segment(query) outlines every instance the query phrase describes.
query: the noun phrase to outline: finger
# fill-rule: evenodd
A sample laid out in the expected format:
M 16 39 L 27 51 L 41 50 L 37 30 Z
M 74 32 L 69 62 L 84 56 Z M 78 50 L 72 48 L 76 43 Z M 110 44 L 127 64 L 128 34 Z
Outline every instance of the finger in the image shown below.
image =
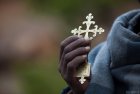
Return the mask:
M 63 66 L 64 60 L 65 52 L 63 51 L 66 46 L 74 41 L 78 40 L 80 38 L 76 36 L 71 36 L 69 37 L 62 42 L 61 44 L 60 55 L 59 65 L 58 69 L 60 73 L 61 71 Z
M 64 48 L 64 53 L 66 54 L 73 50 L 74 50 L 79 47 L 88 46 L 90 46 L 91 42 L 91 40 L 86 40 L 83 38 L 79 38 L 79 39 L 71 43 Z
M 61 58 L 64 48 L 69 44 L 74 41 L 80 38 L 76 36 L 71 36 L 69 37 L 63 41 L 61 43 L 60 54 L 60 58 Z
M 84 64 L 86 59 L 87 59 L 87 55 L 82 55 L 84 56 L 79 56 L 77 57 L 67 64 L 67 71 L 68 77 L 74 77 L 76 73 L 77 68 L 81 65 Z
M 65 72 L 63 63 L 64 64 L 65 63 L 64 59 L 61 58 L 60 61 L 59 65 L 57 66 L 59 66 L 58 69 L 61 74 L 64 74 Z
M 88 54 L 88 53 L 90 50 L 90 46 L 86 46 L 88 47 L 81 47 L 74 50 L 66 54 L 64 58 L 65 60 L 65 62 L 69 62 L 75 58 L 75 57 L 83 55 Z
M 63 60 L 65 61 L 62 61 L 61 66 L 62 68 L 63 66 L 63 70 L 65 70 L 67 66 L 67 63 L 73 60 L 75 57 L 80 56 L 87 54 L 90 50 L 90 46 L 86 46 L 88 47 L 81 47 L 76 49 L 69 53 L 65 55 L 64 59 Z

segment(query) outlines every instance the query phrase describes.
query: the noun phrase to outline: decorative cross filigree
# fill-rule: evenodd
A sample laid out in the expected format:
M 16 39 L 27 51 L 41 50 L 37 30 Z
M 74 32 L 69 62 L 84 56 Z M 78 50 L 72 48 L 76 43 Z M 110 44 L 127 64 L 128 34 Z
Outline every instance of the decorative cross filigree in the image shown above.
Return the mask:
M 83 75 L 80 80 L 79 80 L 81 84 L 85 84 L 84 83 L 86 80 Z
M 84 21 L 83 24 L 86 24 L 87 28 L 86 26 L 86 30 L 82 30 L 82 26 L 79 26 L 78 30 L 77 28 L 71 31 L 71 33 L 73 33 L 75 35 L 79 36 L 79 37 L 84 34 L 83 38 L 84 37 L 86 39 L 93 39 L 93 36 L 94 38 L 97 34 L 98 32 L 100 34 L 104 32 L 104 29 L 103 28 L 99 28 L 98 30 L 98 25 L 96 25 L 95 24 L 94 29 L 90 29 L 91 25 L 94 25 L 95 23 L 96 22 L 91 20 L 94 18 L 91 13 L 86 17 L 87 21 Z M 89 34 L 92 33 L 93 34 L 90 38 Z
M 72 35 L 77 35 L 78 37 L 82 36 L 86 39 L 93 39 L 97 34 L 98 32 L 100 34 L 104 32 L 104 29 L 100 28 L 99 29 L 97 24 L 96 26 L 95 24 L 94 29 L 90 29 L 92 24 L 93 26 L 95 23 L 95 21 L 92 21 L 93 17 L 91 13 L 86 17 L 87 21 L 84 21 L 83 24 L 86 24 L 86 30 L 82 30 L 82 26 L 79 26 L 78 30 L 76 27 L 75 29 L 70 32 L 74 34 Z M 86 63 L 85 65 L 80 67 L 77 72 L 76 77 L 80 77 L 79 81 L 81 84 L 85 84 L 83 83 L 86 81 L 85 77 L 89 77 L 90 75 L 90 63 Z M 90 38 L 90 33 L 92 33 L 92 35 Z

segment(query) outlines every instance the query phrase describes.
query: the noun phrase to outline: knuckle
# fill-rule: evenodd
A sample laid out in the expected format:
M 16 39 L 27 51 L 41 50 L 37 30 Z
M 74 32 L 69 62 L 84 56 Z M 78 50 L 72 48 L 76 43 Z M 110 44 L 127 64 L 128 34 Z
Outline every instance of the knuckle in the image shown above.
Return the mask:
M 75 58 L 75 62 L 76 62 L 81 60 L 81 57 L 79 56 Z
M 68 46 L 64 48 L 64 53 L 68 53 L 69 52 L 71 48 Z
M 77 42 L 79 43 L 83 43 L 85 41 L 84 38 L 80 38 L 80 40 L 79 38 Z
M 78 61 L 85 61 L 86 59 L 87 58 L 83 56 L 79 56 L 75 59 Z
M 70 70 L 74 69 L 74 65 L 71 63 L 70 62 L 67 66 L 68 70 Z
M 83 47 L 79 48 L 74 52 L 79 55 L 81 54 L 85 54 L 89 52 Z
M 61 47 L 65 47 L 68 41 L 78 39 L 78 36 L 71 36 L 67 38 L 60 43 Z
M 85 38 L 81 38 L 77 40 L 77 44 L 84 45 L 90 45 L 90 42 L 84 39 Z
M 67 53 L 69 51 L 69 47 L 68 46 L 64 48 L 64 53 Z
M 64 58 L 65 58 L 65 61 L 69 61 L 70 59 L 70 58 L 69 54 L 66 54 Z
M 60 44 L 61 48 L 64 48 L 65 47 L 64 42 L 63 40 Z
M 85 47 L 81 47 L 83 48 L 79 48 L 79 52 L 86 52 L 86 51 Z
M 75 35 L 71 36 L 70 35 L 69 39 L 78 39 L 79 37 Z

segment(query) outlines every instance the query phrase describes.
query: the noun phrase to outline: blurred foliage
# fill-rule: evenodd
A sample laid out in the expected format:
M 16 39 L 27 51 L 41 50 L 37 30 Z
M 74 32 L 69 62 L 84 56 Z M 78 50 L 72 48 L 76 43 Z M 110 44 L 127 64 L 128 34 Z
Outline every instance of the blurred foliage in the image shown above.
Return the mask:
M 119 4 L 122 4 L 133 0 L 116 0 L 118 1 L 110 0 L 31 0 L 29 1 L 32 6 L 37 10 L 44 13 L 49 12 L 51 13 L 54 12 L 65 14 L 65 16 L 71 16 L 67 14 L 73 14 L 81 11 L 82 8 L 91 8 L 89 7 L 94 8 L 94 6 L 97 10 L 101 7 L 106 6 L 114 7 Z
M 117 1 L 111 0 L 30 0 L 30 4 L 34 7 L 34 9 L 41 13 L 51 13 L 59 15 L 57 14 L 59 14 L 66 18 L 66 20 L 71 21 L 76 20 L 71 18 L 76 17 L 78 17 L 80 14 L 92 12 L 94 11 L 95 14 L 99 14 L 97 13 L 102 9 L 108 9 L 109 6 L 109 8 L 116 7 L 121 4 L 131 1 L 133 0 L 115 0 Z
M 79 0 L 30 0 L 30 3 L 33 4 L 33 5 L 35 8 L 40 10 L 44 12 L 47 10 L 51 11 L 55 12 L 53 11 L 58 11 L 63 13 L 70 12 L 70 13 L 76 11 L 76 12 L 80 11 L 79 9 L 83 8 L 84 6 L 84 8 L 88 6 L 101 7 L 105 5 L 106 6 L 111 6 L 109 7 L 114 6 L 117 4 L 120 4 L 121 2 L 121 4 L 127 1 L 127 2 L 131 0 L 122 0 L 124 1 L 120 0 L 115 1 L 111 0 L 81 0 L 83 1 Z
M 32 60 L 26 61 L 26 63 L 25 65 L 25 61 L 21 61 L 20 64 L 18 64 L 16 68 L 15 68 L 18 73 L 21 78 L 22 76 L 22 80 L 24 88 L 26 92 L 26 94 L 60 94 L 63 88 L 66 87 L 66 84 L 62 79 L 57 69 L 58 63 L 55 63 L 58 61 L 54 58 L 56 57 L 53 57 L 48 60 L 41 59 L 37 60 Z

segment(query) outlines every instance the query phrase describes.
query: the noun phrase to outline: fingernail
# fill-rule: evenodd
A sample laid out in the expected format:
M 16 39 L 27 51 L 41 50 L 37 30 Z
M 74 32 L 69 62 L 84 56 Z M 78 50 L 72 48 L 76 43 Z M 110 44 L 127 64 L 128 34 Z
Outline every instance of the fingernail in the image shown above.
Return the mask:
M 89 51 L 90 50 L 90 46 L 85 47 L 86 50 Z
M 81 56 L 84 58 L 85 58 L 88 56 L 86 55 Z

